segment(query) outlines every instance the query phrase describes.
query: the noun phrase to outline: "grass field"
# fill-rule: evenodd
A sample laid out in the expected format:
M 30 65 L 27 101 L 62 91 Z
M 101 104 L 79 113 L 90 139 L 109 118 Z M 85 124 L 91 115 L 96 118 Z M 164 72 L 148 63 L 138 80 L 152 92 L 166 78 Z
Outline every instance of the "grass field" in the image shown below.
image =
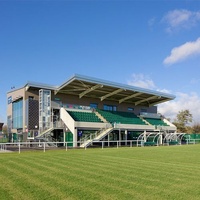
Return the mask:
M 147 147 L 122 148 L 75 150 L 58 150 L 42 152 L 42 151 L 35 152 L 5 153 L 0 153 L 0 200 L 10 200 L 15 199 L 20 200 L 51 199 L 59 200 L 66 199 L 79 199 L 84 200 L 97 199 L 107 200 L 122 199 L 149 199 L 168 199 L 172 200 L 187 199 L 200 199 L 200 145 L 188 145 L 183 146 Z

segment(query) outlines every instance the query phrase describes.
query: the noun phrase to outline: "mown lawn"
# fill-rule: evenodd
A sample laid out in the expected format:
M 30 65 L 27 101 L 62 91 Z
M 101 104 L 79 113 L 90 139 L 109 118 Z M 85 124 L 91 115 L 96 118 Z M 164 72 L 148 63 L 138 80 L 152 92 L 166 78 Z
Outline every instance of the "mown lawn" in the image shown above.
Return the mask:
M 126 199 L 139 199 L 146 200 L 157 199 L 161 200 L 166 199 L 172 200 L 187 199 L 200 199 L 200 145 L 190 145 L 186 146 L 145 147 L 122 148 L 75 150 L 58 150 L 42 152 L 42 151 L 35 152 L 5 153 L 0 153 L 0 200 L 10 200 L 14 199 L 25 200 L 46 199 L 50 200 L 75 199 L 88 200 L 92 199 L 113 200 L 117 199 L 121 200 Z

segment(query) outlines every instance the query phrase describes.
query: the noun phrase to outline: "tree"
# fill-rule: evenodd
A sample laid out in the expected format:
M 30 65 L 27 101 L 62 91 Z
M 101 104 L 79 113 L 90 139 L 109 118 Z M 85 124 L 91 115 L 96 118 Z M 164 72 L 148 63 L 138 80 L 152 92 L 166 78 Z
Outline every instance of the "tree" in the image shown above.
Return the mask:
M 200 124 L 194 124 L 192 127 L 193 133 L 200 133 Z
M 188 111 L 190 110 L 181 110 L 183 111 L 179 111 L 179 112 L 176 117 L 176 118 L 173 123 L 175 124 L 173 125 L 176 125 L 178 133 L 179 132 L 187 132 L 188 128 L 187 128 L 188 126 L 193 120 L 192 114 Z
M 7 135 L 8 133 L 8 129 L 7 125 L 3 125 L 3 126 L 2 130 L 3 134 Z

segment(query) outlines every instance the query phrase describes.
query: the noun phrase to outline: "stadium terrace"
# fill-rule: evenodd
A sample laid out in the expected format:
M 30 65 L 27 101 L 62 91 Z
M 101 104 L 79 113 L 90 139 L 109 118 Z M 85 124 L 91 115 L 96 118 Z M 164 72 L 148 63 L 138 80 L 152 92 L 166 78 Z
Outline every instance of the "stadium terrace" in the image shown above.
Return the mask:
M 151 133 L 154 137 L 158 136 L 156 142 L 162 145 L 164 133 L 176 133 L 176 127 L 163 116 L 157 112 L 157 105 L 175 99 L 174 95 L 132 86 L 108 81 L 91 77 L 76 74 L 59 86 L 51 86 L 51 85 L 29 82 L 20 88 L 11 90 L 7 94 L 8 107 L 7 112 L 7 119 L 8 131 L 11 135 L 12 142 L 17 141 L 31 141 L 60 142 L 64 142 L 60 145 L 65 145 L 65 141 L 69 147 L 82 147 L 98 145 L 98 142 L 105 141 L 107 146 L 112 145 L 112 141 L 119 141 L 120 145 L 125 145 L 129 141 L 142 136 L 146 137 L 145 133 Z

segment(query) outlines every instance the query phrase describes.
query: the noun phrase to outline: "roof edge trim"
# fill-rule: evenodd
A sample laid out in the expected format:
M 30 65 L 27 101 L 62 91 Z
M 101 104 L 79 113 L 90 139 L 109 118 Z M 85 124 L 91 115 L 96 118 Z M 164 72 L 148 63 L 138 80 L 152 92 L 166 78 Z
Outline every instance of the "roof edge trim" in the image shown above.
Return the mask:
M 141 92 L 158 96 L 162 96 L 168 98 L 172 100 L 176 98 L 176 96 L 168 93 L 165 93 L 148 89 L 142 88 L 136 86 L 132 86 L 127 84 L 123 84 L 110 81 L 108 81 L 101 79 L 88 76 L 77 74 L 75 74 L 71 77 L 65 82 L 60 86 L 57 89 L 58 91 L 62 89 L 65 86 L 74 80 L 78 80 L 87 81 L 93 83 L 105 85 L 109 86 L 123 89 L 127 90 L 131 90 L 137 92 Z

